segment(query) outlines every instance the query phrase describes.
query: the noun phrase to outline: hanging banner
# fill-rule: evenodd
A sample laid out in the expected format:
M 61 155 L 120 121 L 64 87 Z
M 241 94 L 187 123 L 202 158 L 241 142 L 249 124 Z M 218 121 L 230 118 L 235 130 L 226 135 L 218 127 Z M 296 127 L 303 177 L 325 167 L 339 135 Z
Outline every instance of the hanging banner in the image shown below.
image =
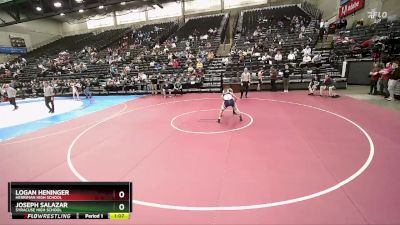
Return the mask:
M 346 3 L 346 4 L 339 7 L 339 17 L 345 17 L 363 8 L 365 4 L 364 0 L 352 0 Z
M 5 54 L 25 54 L 27 52 L 27 48 L 23 47 L 1 47 L 0 45 L 0 53 Z

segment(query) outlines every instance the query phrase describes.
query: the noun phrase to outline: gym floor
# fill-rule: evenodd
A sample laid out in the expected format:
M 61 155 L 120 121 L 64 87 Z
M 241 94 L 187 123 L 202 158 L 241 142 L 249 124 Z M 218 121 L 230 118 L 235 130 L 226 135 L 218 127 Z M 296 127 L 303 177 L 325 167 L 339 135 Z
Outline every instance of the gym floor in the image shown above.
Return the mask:
M 308 96 L 305 91 L 277 92 L 250 92 L 249 98 L 238 100 L 238 107 L 243 113 L 243 122 L 230 111 L 226 111 L 220 125 L 216 121 L 221 103 L 220 94 L 188 94 L 166 99 L 160 96 L 147 96 L 122 102 L 104 109 L 31 132 L 0 143 L 0 203 L 3 209 L 7 209 L 7 181 L 133 181 L 134 207 L 131 220 L 117 223 L 136 224 L 400 224 L 399 163 L 400 157 L 398 132 L 400 128 L 400 112 L 394 102 L 384 103 L 384 107 L 370 99 L 366 100 L 353 97 L 365 91 L 356 88 L 338 92 L 342 97 L 334 99 L 328 97 Z M 5 210 L 0 210 L 0 224 L 33 224 L 32 221 L 13 221 Z M 40 221 L 40 224 L 81 224 L 83 221 Z M 111 221 L 84 221 L 91 224 L 109 224 Z

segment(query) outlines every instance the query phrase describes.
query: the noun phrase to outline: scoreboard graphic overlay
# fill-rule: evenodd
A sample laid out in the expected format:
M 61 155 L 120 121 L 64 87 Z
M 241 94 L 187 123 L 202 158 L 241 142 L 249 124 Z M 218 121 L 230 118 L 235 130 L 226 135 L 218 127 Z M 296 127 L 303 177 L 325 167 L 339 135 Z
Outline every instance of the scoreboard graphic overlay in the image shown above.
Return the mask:
M 13 219 L 109 219 L 116 220 L 129 219 L 132 211 L 132 182 L 8 182 L 8 209 Z

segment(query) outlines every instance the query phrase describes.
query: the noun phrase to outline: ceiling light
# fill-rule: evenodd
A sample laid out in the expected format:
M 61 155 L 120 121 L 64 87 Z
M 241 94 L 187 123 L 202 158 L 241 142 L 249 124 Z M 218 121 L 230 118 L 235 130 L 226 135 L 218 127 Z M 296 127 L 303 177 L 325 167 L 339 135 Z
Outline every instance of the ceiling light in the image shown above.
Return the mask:
M 80 3 L 84 2 L 82 1 L 84 0 L 75 0 L 75 2 Z
M 36 8 L 37 11 L 42 11 L 42 8 L 38 6 Z
M 124 1 L 119 4 L 124 5 L 127 3 Z
M 65 14 L 64 13 L 60 13 L 60 16 L 64 16 Z
M 54 2 L 53 6 L 54 4 L 54 7 L 59 8 L 62 6 L 61 2 Z
M 102 9 L 105 7 L 102 5 L 101 5 L 97 8 Z
M 79 13 L 81 13 L 85 11 L 83 9 L 79 9 Z

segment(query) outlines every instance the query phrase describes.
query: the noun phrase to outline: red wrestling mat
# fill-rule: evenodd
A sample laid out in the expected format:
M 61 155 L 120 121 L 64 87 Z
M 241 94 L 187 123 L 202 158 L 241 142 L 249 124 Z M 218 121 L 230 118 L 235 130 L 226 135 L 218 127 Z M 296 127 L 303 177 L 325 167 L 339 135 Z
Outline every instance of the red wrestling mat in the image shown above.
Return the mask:
M 368 103 L 345 97 L 336 99 L 307 96 L 304 92 L 284 93 L 250 93 L 251 98 L 238 100 L 238 107 L 244 113 L 242 122 L 230 111 L 226 111 L 220 125 L 216 121 L 221 103 L 218 94 L 196 94 L 167 99 L 151 96 L 142 98 L 5 142 L 0 143 L 0 205 L 0 224 L 33 224 L 37 221 L 12 221 L 6 211 L 8 181 L 133 181 L 134 207 L 131 220 L 118 223 L 155 224 L 387 224 L 400 224 L 399 174 L 400 160 L 398 132 L 400 128 L 400 114 Z M 79 224 L 83 221 L 39 221 L 50 224 Z M 109 224 L 111 221 L 84 221 L 93 224 Z

